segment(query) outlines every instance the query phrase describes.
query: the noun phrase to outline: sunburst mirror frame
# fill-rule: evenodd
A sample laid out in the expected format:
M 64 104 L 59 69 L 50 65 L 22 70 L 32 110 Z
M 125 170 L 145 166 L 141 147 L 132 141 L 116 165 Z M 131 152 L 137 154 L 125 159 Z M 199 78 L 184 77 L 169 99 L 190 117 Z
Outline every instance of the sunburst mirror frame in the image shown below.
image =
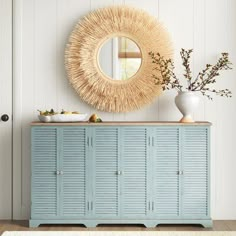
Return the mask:
M 154 17 L 142 10 L 126 6 L 113 6 L 96 10 L 86 16 L 77 23 L 69 38 L 65 53 L 65 64 L 69 81 L 73 87 L 83 100 L 94 107 L 100 110 L 110 112 L 126 112 L 138 109 L 152 102 L 156 96 L 161 94 L 162 90 L 159 86 L 155 85 L 155 82 L 152 76 L 154 67 L 152 60 L 148 54 L 151 51 L 159 52 L 163 56 L 168 58 L 172 57 L 172 50 L 170 37 L 167 31 L 159 21 Z M 105 42 L 112 37 L 127 37 L 136 43 L 140 49 L 142 56 L 142 63 L 137 73 L 129 79 L 125 80 L 113 80 L 102 72 L 100 68 L 98 57 L 100 49 Z

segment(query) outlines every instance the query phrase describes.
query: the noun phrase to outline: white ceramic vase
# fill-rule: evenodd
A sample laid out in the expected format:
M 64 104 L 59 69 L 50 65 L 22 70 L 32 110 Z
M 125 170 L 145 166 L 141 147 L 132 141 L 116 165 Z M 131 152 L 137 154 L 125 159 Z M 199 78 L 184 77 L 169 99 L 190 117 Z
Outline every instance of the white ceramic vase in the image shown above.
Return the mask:
M 179 92 L 177 96 L 175 98 L 175 103 L 177 107 L 183 115 L 182 119 L 179 121 L 185 123 L 191 122 L 195 122 L 194 121 L 192 116 L 197 107 L 198 107 L 200 99 L 199 96 L 196 95 L 196 92 L 188 91 L 186 92 Z

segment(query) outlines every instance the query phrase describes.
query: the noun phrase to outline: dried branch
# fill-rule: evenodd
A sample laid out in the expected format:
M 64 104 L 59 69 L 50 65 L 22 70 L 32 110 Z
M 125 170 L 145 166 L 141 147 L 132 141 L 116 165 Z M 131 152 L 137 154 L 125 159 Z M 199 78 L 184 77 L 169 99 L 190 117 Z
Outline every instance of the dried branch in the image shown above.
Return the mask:
M 193 49 L 188 50 L 182 49 L 181 48 L 180 56 L 181 54 L 182 61 L 182 65 L 183 65 L 185 69 L 185 73 L 183 74 L 186 79 L 188 80 L 188 84 L 189 86 L 191 85 L 192 75 L 190 67 L 190 62 L 189 62 L 191 54 L 193 51 Z
M 205 96 L 212 100 L 212 98 L 208 93 L 214 93 L 217 95 L 224 97 L 232 97 L 232 93 L 229 89 L 219 90 L 212 89 L 208 88 L 209 85 L 216 83 L 216 77 L 219 77 L 220 71 L 225 70 L 232 70 L 232 64 L 229 60 L 229 53 L 222 53 L 222 56 L 220 57 L 215 65 L 207 64 L 205 68 L 200 72 L 198 74 L 196 78 L 192 81 L 192 74 L 190 66 L 190 62 L 191 54 L 193 51 L 192 49 L 188 50 L 182 49 L 180 53 L 182 60 L 182 64 L 185 68 L 185 72 L 183 75 L 187 80 L 188 87 L 184 88 L 188 91 L 199 91 Z M 183 91 L 183 85 L 181 85 L 179 79 L 174 72 L 175 67 L 172 59 L 166 59 L 158 53 L 151 52 L 148 54 L 152 57 L 152 62 L 157 65 L 154 70 L 158 72 L 152 76 L 156 80 L 156 84 L 161 85 L 163 90 L 175 89 L 178 91 Z
M 169 90 L 175 88 L 179 91 L 182 91 L 182 87 L 180 84 L 180 82 L 176 75 L 175 76 L 174 69 L 175 69 L 174 64 L 171 59 L 166 59 L 158 53 L 154 54 L 155 53 L 151 52 L 149 54 L 151 57 L 153 61 L 152 62 L 158 65 L 154 70 L 158 71 L 159 73 L 153 75 L 153 77 L 156 81 L 156 84 L 161 86 L 163 90 Z

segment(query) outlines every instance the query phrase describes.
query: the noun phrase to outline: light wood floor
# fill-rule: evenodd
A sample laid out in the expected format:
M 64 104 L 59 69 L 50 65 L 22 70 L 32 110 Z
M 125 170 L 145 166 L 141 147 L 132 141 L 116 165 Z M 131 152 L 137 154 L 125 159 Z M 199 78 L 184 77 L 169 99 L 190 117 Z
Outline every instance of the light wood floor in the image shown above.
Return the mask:
M 6 221 L 0 220 L 0 235 L 5 231 L 84 231 L 82 230 L 99 231 L 147 231 L 145 230 L 154 231 L 236 231 L 236 220 L 232 221 L 214 221 L 213 228 L 207 228 L 207 229 L 197 225 L 160 225 L 154 228 L 146 228 L 141 225 L 101 225 L 95 228 L 86 228 L 82 225 L 42 225 L 37 228 L 28 228 L 28 221 Z

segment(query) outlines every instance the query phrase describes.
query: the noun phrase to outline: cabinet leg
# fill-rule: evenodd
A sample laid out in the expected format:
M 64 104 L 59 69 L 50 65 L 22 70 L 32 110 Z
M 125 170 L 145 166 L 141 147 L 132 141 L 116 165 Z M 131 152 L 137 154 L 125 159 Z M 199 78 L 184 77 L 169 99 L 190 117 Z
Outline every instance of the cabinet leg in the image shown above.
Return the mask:
M 29 223 L 29 227 L 32 228 L 38 227 L 40 224 L 40 222 L 36 220 L 30 220 Z
M 206 228 L 212 228 L 213 227 L 213 223 L 212 220 L 206 220 L 208 221 L 204 221 L 201 225 Z
M 145 227 L 148 228 L 155 228 L 157 224 L 157 222 L 151 221 L 149 222 L 144 223 Z
M 86 222 L 84 225 L 88 228 L 93 228 L 97 226 L 97 223 L 95 222 Z

